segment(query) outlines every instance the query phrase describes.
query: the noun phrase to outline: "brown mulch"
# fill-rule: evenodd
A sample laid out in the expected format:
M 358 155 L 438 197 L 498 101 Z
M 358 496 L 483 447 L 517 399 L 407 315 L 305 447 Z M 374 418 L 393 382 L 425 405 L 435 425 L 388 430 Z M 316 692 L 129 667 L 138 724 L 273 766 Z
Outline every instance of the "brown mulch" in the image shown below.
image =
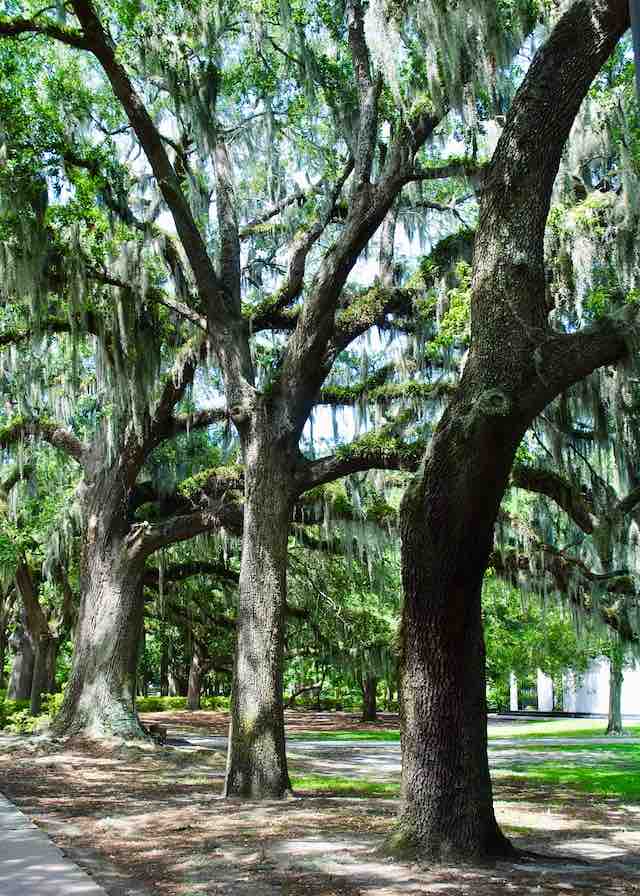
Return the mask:
M 325 733 L 335 731 L 362 732 L 399 730 L 399 717 L 397 713 L 380 712 L 376 722 L 362 722 L 358 714 L 343 712 L 317 712 L 297 710 L 285 710 L 285 726 L 288 734 L 311 732 Z M 227 712 L 201 710 L 196 712 L 186 710 L 157 713 L 144 713 L 140 715 L 145 724 L 154 722 L 171 728 L 201 730 L 212 736 L 226 736 L 228 732 L 229 717 Z

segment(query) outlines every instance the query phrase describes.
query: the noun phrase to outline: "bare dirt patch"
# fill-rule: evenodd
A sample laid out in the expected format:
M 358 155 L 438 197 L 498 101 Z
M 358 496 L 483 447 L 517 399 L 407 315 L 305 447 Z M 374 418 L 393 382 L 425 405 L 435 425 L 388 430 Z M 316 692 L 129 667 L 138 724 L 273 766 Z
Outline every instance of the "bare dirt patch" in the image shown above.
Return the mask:
M 563 893 L 640 894 L 640 807 L 500 777 L 496 782 L 497 814 L 517 846 L 547 853 L 550 858 L 528 863 L 502 863 L 492 867 L 428 867 L 385 859 L 380 850 L 394 827 L 395 799 L 313 796 L 275 803 L 248 804 L 219 798 L 225 757 L 217 751 L 181 751 L 168 747 L 151 749 L 114 743 L 108 746 L 0 739 L 0 789 L 81 864 L 85 864 L 112 896 L 138 893 L 183 896 L 202 894 L 229 894 L 235 896 L 396 896 L 434 894 L 493 896 L 502 890 L 511 894 L 545 896 Z M 561 863 L 550 859 L 561 855 L 569 857 Z

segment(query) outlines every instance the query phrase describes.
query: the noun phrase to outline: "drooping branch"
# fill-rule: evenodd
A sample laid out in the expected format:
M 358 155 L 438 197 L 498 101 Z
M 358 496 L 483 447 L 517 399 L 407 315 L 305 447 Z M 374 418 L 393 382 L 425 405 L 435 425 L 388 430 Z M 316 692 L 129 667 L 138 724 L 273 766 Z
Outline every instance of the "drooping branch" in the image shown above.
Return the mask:
M 27 419 L 20 417 L 8 421 L 0 430 L 0 447 L 7 447 L 16 444 L 26 438 L 39 438 L 60 449 L 82 465 L 85 463 L 88 452 L 88 447 L 68 429 L 63 424 L 47 419 Z
M 431 167 L 417 167 L 407 174 L 406 178 L 406 182 L 417 181 L 427 181 L 445 179 L 453 177 L 465 177 L 471 179 L 477 179 L 481 178 L 487 169 L 489 165 L 478 165 L 473 159 L 457 159 L 457 160 L 444 164 Z
M 517 463 L 513 467 L 511 479 L 512 485 L 550 498 L 561 508 L 565 511 L 579 528 L 587 534 L 592 534 L 597 525 L 598 521 L 587 499 L 577 486 L 557 473 L 540 467 L 532 467 Z
M 513 550 L 494 550 L 490 559 L 490 564 L 498 575 L 512 585 L 522 587 L 523 579 L 531 590 L 545 594 L 549 585 L 581 611 L 588 614 L 597 613 L 602 622 L 619 633 L 622 638 L 629 643 L 639 639 L 629 621 L 627 611 L 628 599 L 637 595 L 634 583 L 627 570 L 617 570 L 603 574 L 596 574 L 582 561 L 539 541 L 526 554 Z M 537 553 L 542 563 L 542 569 L 534 569 L 532 550 Z M 602 598 L 595 600 L 593 594 L 594 589 L 607 595 L 606 601 Z M 621 602 L 616 599 L 619 595 L 626 599 Z
M 143 580 L 145 586 L 155 589 L 159 588 L 160 577 L 165 582 L 175 582 L 198 576 L 209 576 L 236 584 L 238 583 L 239 574 L 224 564 L 204 561 L 192 561 L 176 564 L 172 564 L 161 571 L 157 568 L 147 567 Z

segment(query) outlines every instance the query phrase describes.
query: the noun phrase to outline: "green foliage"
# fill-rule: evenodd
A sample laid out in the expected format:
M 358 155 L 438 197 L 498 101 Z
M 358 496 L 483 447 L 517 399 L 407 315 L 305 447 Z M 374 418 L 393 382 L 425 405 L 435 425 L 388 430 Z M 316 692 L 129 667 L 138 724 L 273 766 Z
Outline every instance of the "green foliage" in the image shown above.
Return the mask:
M 483 614 L 487 660 L 488 701 L 490 705 L 502 709 L 508 708 L 509 692 L 509 674 L 514 673 L 519 680 L 534 676 L 538 669 L 553 677 L 558 677 L 563 670 L 571 668 L 579 672 L 584 671 L 593 652 L 590 643 L 579 638 L 572 622 L 555 603 L 543 604 L 539 599 L 532 597 L 525 598 L 519 592 L 488 574 L 483 589 Z
M 4 729 L 10 733 L 27 733 L 31 731 L 36 720 L 30 714 L 29 710 L 30 700 L 8 700 L 4 694 L 0 693 L 0 729 Z
M 136 698 L 136 708 L 139 713 L 151 713 L 170 712 L 186 710 L 187 706 L 186 697 L 176 696 L 149 696 Z M 229 711 L 229 697 L 221 696 L 205 696 L 201 698 L 201 709 L 213 711 Z

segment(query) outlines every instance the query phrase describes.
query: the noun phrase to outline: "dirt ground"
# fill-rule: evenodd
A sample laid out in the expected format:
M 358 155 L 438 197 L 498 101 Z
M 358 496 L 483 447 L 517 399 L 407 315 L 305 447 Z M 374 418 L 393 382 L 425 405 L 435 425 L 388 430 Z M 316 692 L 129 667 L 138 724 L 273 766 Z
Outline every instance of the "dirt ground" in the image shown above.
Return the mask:
M 430 867 L 389 860 L 382 847 L 393 828 L 396 799 L 326 795 L 321 791 L 287 801 L 250 804 L 220 799 L 225 757 L 220 750 L 149 748 L 114 743 L 106 747 L 4 737 L 0 738 L 0 790 L 52 837 L 77 863 L 88 869 L 111 896 L 195 896 L 199 894 L 228 894 L 232 896 L 396 896 L 434 894 L 493 896 L 501 891 L 519 894 L 640 894 L 640 806 L 528 783 L 501 774 L 495 781 L 497 817 L 516 846 L 548 856 L 521 864 L 503 863 L 490 867 Z M 289 730 L 358 729 L 356 717 L 289 713 Z M 227 720 L 222 713 L 172 714 L 171 726 L 210 734 L 225 734 Z M 313 769 L 313 756 L 305 756 L 305 772 Z M 394 720 L 382 718 L 380 728 L 392 727 Z

